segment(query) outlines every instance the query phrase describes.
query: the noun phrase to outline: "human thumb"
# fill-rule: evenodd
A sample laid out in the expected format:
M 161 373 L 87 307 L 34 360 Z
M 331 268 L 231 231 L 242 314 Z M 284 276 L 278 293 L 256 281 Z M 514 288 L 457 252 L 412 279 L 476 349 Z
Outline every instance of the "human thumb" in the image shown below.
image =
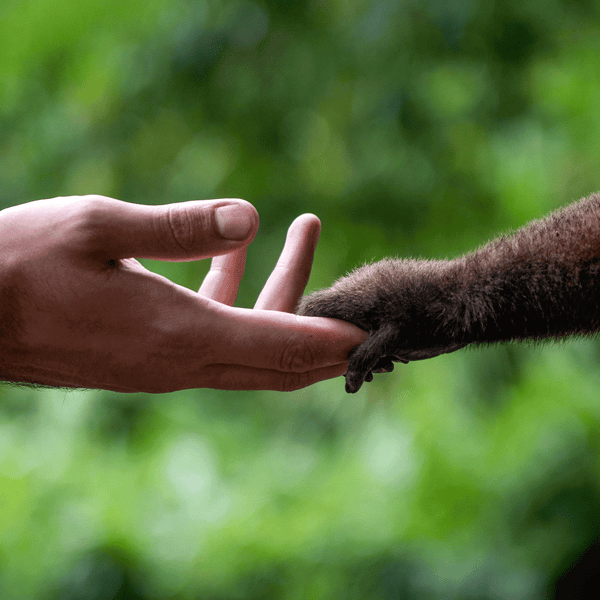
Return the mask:
M 221 200 L 194 201 L 159 207 L 163 209 L 161 216 L 164 223 L 165 246 L 169 248 L 169 256 L 163 257 L 168 260 L 185 260 L 212 257 L 230 252 L 246 245 L 252 241 L 258 229 L 258 213 L 249 202 L 239 199 L 219 199 Z
M 101 232 L 101 248 L 113 258 L 148 258 L 160 260 L 178 261 L 195 260 L 225 254 L 249 244 L 257 233 L 259 220 L 257 211 L 249 202 L 239 199 L 225 199 L 183 202 L 172 204 L 151 206 L 134 204 L 96 196 L 93 210 L 96 232 Z

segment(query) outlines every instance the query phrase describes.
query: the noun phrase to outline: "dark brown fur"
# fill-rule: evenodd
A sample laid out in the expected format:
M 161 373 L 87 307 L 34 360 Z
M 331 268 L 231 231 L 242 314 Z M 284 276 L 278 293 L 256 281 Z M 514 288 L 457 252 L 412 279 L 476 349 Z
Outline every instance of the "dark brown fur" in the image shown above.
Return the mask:
M 392 371 L 394 361 L 421 360 L 457 350 L 470 344 L 485 344 L 515 340 L 558 338 L 574 335 L 590 335 L 600 330 L 600 192 L 582 200 L 522 228 L 510 235 L 497 238 L 478 250 L 453 260 L 441 261 L 387 259 L 360 268 L 340 279 L 330 288 L 316 292 L 302 299 L 297 310 L 300 315 L 329 317 L 348 321 L 367 331 L 368 339 L 350 353 L 345 391 L 352 393 L 358 391 L 364 381 L 371 381 L 373 372 Z

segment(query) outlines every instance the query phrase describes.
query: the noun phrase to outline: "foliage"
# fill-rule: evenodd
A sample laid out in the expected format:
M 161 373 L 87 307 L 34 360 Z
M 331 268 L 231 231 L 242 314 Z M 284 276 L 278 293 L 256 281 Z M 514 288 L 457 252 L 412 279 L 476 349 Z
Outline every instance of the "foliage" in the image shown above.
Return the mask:
M 355 265 L 389 255 L 443 257 L 469 250 L 492 236 L 595 190 L 600 157 L 600 88 L 597 82 L 598 7 L 593 1 L 378 1 L 90 0 L 80 3 L 51 0 L 5 0 L 0 8 L 0 207 L 57 195 L 97 193 L 145 204 L 215 197 L 243 197 L 256 204 L 262 228 L 251 248 L 239 304 L 250 307 L 276 260 L 289 222 L 301 212 L 315 212 L 324 227 L 310 287 L 324 287 Z M 402 368 L 367 385 L 358 397 L 346 397 L 338 380 L 290 394 L 195 391 L 159 396 L 0 388 L 0 597 L 26 599 L 300 599 L 541 598 L 599 534 L 600 421 L 598 347 L 593 340 L 543 347 L 514 346 L 462 352 Z M 147 263 L 184 286 L 198 286 L 207 265 Z

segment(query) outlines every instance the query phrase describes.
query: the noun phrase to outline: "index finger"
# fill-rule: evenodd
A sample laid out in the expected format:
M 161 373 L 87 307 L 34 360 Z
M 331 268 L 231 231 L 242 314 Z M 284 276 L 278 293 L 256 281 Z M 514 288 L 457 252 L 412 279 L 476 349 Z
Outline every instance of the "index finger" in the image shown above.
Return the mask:
M 366 332 L 345 321 L 320 317 L 305 317 L 277 311 L 233 308 L 220 304 L 220 310 L 227 313 L 218 321 L 218 330 L 213 334 L 225 342 L 214 348 L 211 363 L 230 364 L 289 372 L 303 372 L 319 368 L 345 363 L 351 349 L 361 344 L 367 336 Z
M 320 232 L 321 225 L 319 220 L 314 214 L 304 214 L 295 219 L 288 230 L 283 250 L 275 267 L 259 296 L 255 304 L 254 309 L 288 312 L 294 312 L 299 299 L 305 288 L 309 278 L 314 255 Z

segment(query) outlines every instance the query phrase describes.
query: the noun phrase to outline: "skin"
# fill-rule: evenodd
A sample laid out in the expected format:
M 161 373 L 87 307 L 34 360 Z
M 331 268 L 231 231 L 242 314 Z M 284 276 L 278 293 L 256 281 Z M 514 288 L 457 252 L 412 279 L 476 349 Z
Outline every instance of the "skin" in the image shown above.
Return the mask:
M 388 259 L 359 268 L 327 289 L 316 292 L 301 300 L 297 314 L 342 319 L 350 322 L 369 332 L 368 339 L 350 354 L 345 390 L 354 394 L 365 381 L 371 381 L 374 373 L 393 370 L 393 363 L 420 360 L 457 350 L 471 344 L 488 344 L 521 340 L 543 340 L 596 334 L 600 329 L 600 194 L 595 194 L 530 224 L 509 235 L 499 237 L 477 250 L 452 260 L 433 261 Z
M 296 316 L 293 312 L 307 282 L 321 225 L 315 215 L 302 215 L 291 224 L 282 254 L 252 310 L 233 307 L 245 264 L 246 248 L 258 230 L 258 215 L 250 203 L 236 199 L 197 201 L 159 206 L 142 206 L 98 196 L 45 199 L 1 210 L 0 214 L 0 380 L 72 388 L 95 388 L 123 392 L 165 392 L 193 388 L 292 391 L 346 373 L 348 352 L 365 339 L 365 333 L 349 323 L 328 319 Z M 210 270 L 198 292 L 184 288 L 144 268 L 136 258 L 176 261 L 198 260 L 213 256 Z

